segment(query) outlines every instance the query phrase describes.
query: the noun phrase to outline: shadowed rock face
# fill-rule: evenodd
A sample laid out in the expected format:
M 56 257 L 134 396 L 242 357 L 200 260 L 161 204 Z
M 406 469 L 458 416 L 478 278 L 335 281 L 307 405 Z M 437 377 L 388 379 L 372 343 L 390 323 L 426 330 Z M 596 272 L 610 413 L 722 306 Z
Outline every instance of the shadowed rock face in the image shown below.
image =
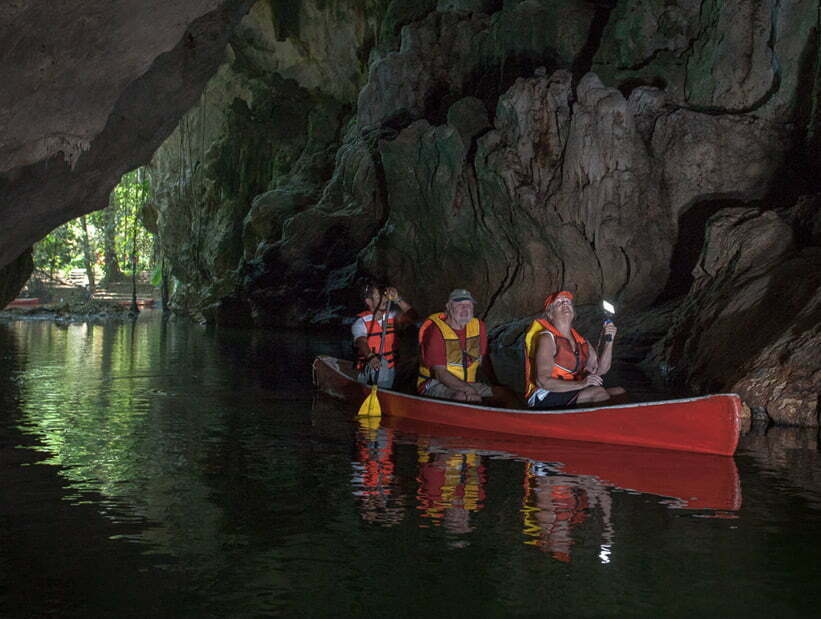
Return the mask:
M 655 309 L 652 302 L 666 290 L 687 291 L 670 278 L 689 278 L 699 252 L 685 248 L 691 238 L 707 239 L 706 249 L 720 247 L 754 257 L 759 242 L 776 280 L 795 276 L 790 259 L 810 260 L 815 240 L 791 240 L 797 227 L 765 209 L 791 202 L 812 185 L 797 183 L 791 198 L 772 189 L 785 170 L 810 168 L 812 143 L 801 136 L 818 121 L 811 95 L 817 81 L 812 44 L 816 16 L 810 2 L 762 7 L 752 2 L 711 3 L 704 12 L 688 3 L 657 2 L 602 4 L 542 1 L 462 7 L 390 4 L 384 16 L 350 9 L 343 19 L 312 2 L 302 2 L 291 36 L 302 42 L 287 49 L 266 31 L 268 22 L 253 14 L 243 22 L 244 36 L 233 41 L 239 59 L 250 41 L 264 40 L 295 81 L 269 85 L 269 91 L 312 107 L 318 122 L 296 121 L 303 128 L 254 160 L 251 169 L 290 160 L 266 177 L 267 187 L 237 207 L 244 217 L 243 229 L 227 230 L 211 206 L 206 227 L 242 255 L 236 277 L 208 262 L 208 286 L 191 285 L 198 277 L 180 273 L 179 306 L 217 321 L 251 320 L 254 324 L 334 323 L 355 308 L 354 283 L 364 274 L 393 281 L 423 314 L 440 308 L 449 288 L 467 286 L 482 300 L 481 315 L 496 326 L 536 311 L 548 289 L 574 288 L 582 304 L 609 296 L 630 313 L 626 331 L 630 358 L 639 360 L 659 337 L 647 367 L 667 369 L 666 378 L 691 391 L 746 389 L 751 403 L 784 423 L 811 423 L 815 410 L 809 396 L 795 396 L 803 413 L 778 413 L 779 387 L 757 382 L 745 388 L 744 377 L 764 375 L 775 365 L 783 372 L 782 382 L 810 394 L 815 374 L 795 373 L 777 354 L 795 343 L 790 317 L 766 327 L 769 335 L 740 352 L 735 343 L 760 315 L 717 323 L 721 335 L 690 333 L 700 319 L 709 332 L 717 315 L 757 307 L 761 300 L 745 290 L 755 279 L 734 258 L 700 263 L 690 295 Z M 302 67 L 342 77 L 339 59 L 322 52 L 329 47 L 362 49 L 345 86 L 316 83 Z M 737 229 L 706 217 L 728 203 L 757 214 L 759 225 Z M 233 79 L 246 83 L 260 76 L 233 62 L 213 84 L 215 100 Z M 244 136 L 217 128 L 212 157 Z M 240 113 L 272 119 L 255 93 Z M 355 26 L 317 37 L 317 19 Z M 171 199 L 163 205 L 166 222 L 182 212 Z M 165 145 L 156 161 L 180 159 Z M 716 355 L 726 357 L 717 373 L 707 360 Z M 232 110 L 222 126 L 234 123 L 238 110 Z M 177 248 L 184 239 L 173 234 L 168 242 Z M 732 20 L 733 36 L 721 35 Z
M 15 260 L 8 264 L 0 268 L 0 306 L 4 307 L 8 302 L 12 300 L 23 287 L 33 271 L 33 264 L 31 251 L 26 251 Z
M 672 319 L 669 331 L 653 348 L 646 364 L 661 367 L 672 380 L 701 392 L 730 391 L 739 393 L 750 407 L 765 412 L 777 423 L 792 425 L 818 425 L 818 397 L 821 380 L 818 351 L 821 346 L 821 246 L 800 247 L 791 223 L 799 229 L 814 222 L 800 219 L 800 205 L 786 212 L 762 211 L 757 209 L 733 208 L 721 210 L 710 220 L 707 238 L 694 274 L 695 279 L 689 294 Z M 817 223 L 819 202 L 816 198 L 813 209 Z
M 758 108 L 759 114 L 738 115 L 736 102 L 722 110 L 713 105 L 691 104 L 682 91 L 669 92 L 650 86 L 630 86 L 627 99 L 622 78 L 608 86 L 594 74 L 571 73 L 586 64 L 606 68 L 590 50 L 598 14 L 590 3 L 512 2 L 494 13 L 440 12 L 417 18 L 402 29 L 399 48 L 372 50 L 367 83 L 358 96 L 354 127 L 345 135 L 343 165 L 338 165 L 317 206 L 304 206 L 261 253 L 242 286 L 260 320 L 317 317 L 316 299 L 327 304 L 319 316 L 331 316 L 351 300 L 339 295 L 354 273 L 369 272 L 395 281 L 425 309 L 437 309 L 448 289 L 457 284 L 469 286 L 485 301 L 482 314 L 491 321 L 507 320 L 537 307 L 546 289 L 573 287 L 584 304 L 606 295 L 633 309 L 647 307 L 660 292 L 659 282 L 666 282 L 679 218 L 697 203 L 719 199 L 753 200 L 764 197 L 790 146 L 790 127 L 769 107 Z M 720 22 L 697 22 L 692 30 L 710 44 Z M 793 51 L 806 43 L 812 24 L 793 22 L 804 38 L 792 34 Z M 304 287 L 311 306 L 294 300 L 286 280 Z M 620 34 L 608 25 L 601 32 L 600 53 Z M 717 82 L 727 91 L 736 87 L 734 73 L 718 72 Z M 336 188 L 355 185 L 361 197 L 348 204 Z M 498 96 L 492 99 L 482 87 L 490 74 L 496 76 Z M 675 69 L 696 80 L 697 67 L 683 63 Z M 767 104 L 794 96 L 778 92 L 767 98 Z M 462 104 L 469 99 L 483 102 L 484 111 Z M 760 79 L 772 79 L 768 65 Z M 351 152 L 361 153 L 352 168 Z M 772 45 L 767 37 L 757 44 Z
M 818 307 L 801 272 L 816 267 L 819 136 L 818 2 L 645 0 L 639 2 L 446 0 L 306 0 L 290 2 L 258 0 L 234 30 L 222 66 L 222 45 L 246 4 L 223 2 L 162 3 L 152 16 L 133 8 L 133 18 L 154 24 L 162 54 L 122 54 L 131 64 L 111 65 L 123 75 L 97 71 L 120 89 L 66 115 L 63 128 L 36 133 L 18 110 L 22 126 L 0 150 L 4 168 L 0 222 L 2 265 L 58 223 L 99 206 L 120 173 L 142 162 L 170 134 L 152 158 L 157 228 L 175 279 L 173 303 L 177 310 L 223 324 L 335 324 L 356 307 L 355 282 L 366 275 L 392 281 L 422 314 L 440 309 L 449 288 L 468 286 L 481 301 L 481 315 L 496 326 L 537 311 L 548 290 L 572 288 L 583 306 L 610 297 L 633 318 L 628 333 L 631 360 L 640 358 L 653 346 L 647 365 L 694 391 L 739 389 L 755 407 L 788 424 L 817 420 L 818 363 L 812 359 Z M 106 33 L 99 46 L 143 50 L 137 27 L 134 41 Z M 19 2 L 0 16 L 44 18 L 32 3 Z M 40 55 L 24 55 L 25 75 L 36 75 Z M 40 101 L 32 81 L 29 107 L 59 114 Z M 58 100 L 70 103 L 73 91 L 57 79 Z M 769 307 L 780 302 L 790 309 L 776 320 Z M 0 122 L 12 123 L 9 102 L 1 107 Z M 753 329 L 763 330 L 760 338 L 745 337 Z
M 223 58 L 226 38 L 251 2 L 228 0 L 168 0 L 111 2 L 100 0 L 78 3 L 20 0 L 0 6 L 0 37 L 3 61 L 0 70 L 0 135 L 0 266 L 10 263 L 35 242 L 63 222 L 105 206 L 108 194 L 123 173 L 145 162 L 176 125 L 181 114 L 193 105 L 201 90 Z

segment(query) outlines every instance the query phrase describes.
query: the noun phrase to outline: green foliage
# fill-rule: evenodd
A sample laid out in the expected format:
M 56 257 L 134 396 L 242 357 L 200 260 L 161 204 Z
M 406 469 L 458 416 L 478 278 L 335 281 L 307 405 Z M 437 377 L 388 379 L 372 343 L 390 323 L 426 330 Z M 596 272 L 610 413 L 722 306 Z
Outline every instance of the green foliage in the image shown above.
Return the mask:
M 78 242 L 79 226 L 77 219 L 56 229 L 35 245 L 33 249 L 33 257 L 35 269 L 53 276 L 73 267 L 75 260 L 82 260 L 82 252 Z
M 153 266 L 154 236 L 146 230 L 140 218 L 143 207 L 150 201 L 150 186 L 146 170 L 139 168 L 124 175 L 112 193 L 109 208 L 114 208 L 117 215 L 114 238 L 117 255 L 121 265 L 130 267 L 133 253 L 137 261 L 136 267 L 139 271 L 150 270 Z
M 162 265 L 163 264 L 159 263 L 154 265 L 150 278 L 149 283 L 153 286 L 158 287 L 162 284 L 163 274 Z
M 138 271 L 152 270 L 155 260 L 155 238 L 145 228 L 140 219 L 140 213 L 150 199 L 150 192 L 147 171 L 143 169 L 136 169 L 124 175 L 110 195 L 109 206 L 105 209 L 86 215 L 90 256 L 94 256 L 98 267 L 102 269 L 106 260 L 114 260 L 125 271 L 131 271 L 132 257 L 136 258 L 136 267 Z M 81 219 L 77 218 L 57 228 L 34 246 L 33 255 L 35 269 L 54 277 L 76 268 L 82 268 L 86 239 L 82 228 Z

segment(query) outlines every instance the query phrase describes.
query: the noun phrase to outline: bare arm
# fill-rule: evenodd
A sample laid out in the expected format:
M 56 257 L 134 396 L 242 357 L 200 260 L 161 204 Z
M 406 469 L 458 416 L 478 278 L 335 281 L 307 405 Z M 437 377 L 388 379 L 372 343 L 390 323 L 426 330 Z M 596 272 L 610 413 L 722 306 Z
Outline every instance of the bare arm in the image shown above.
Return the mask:
M 605 341 L 602 350 L 601 357 L 598 363 L 598 374 L 601 376 L 605 375 L 609 370 L 611 368 L 615 335 L 617 332 L 617 328 L 612 322 L 608 322 L 605 326 L 604 331 L 606 336 L 610 335 L 611 337 L 609 341 Z
M 599 360 L 596 350 L 591 346 L 588 347 L 589 355 L 585 367 L 585 372 L 589 374 L 598 374 Z
M 363 336 L 356 339 L 354 343 L 357 351 L 361 356 L 368 360 L 367 362 L 374 371 L 379 368 L 381 361 L 379 355 L 373 354 L 367 343 L 367 338 Z
M 397 326 L 411 324 L 415 322 L 418 318 L 417 313 L 407 301 L 400 297 L 397 289 L 392 287 L 387 289 L 386 293 L 389 300 L 398 306 L 400 312 L 396 318 Z
M 410 312 L 412 309 L 411 305 L 408 302 L 401 298 L 399 298 L 393 301 L 400 309 L 402 314 Z
M 555 357 L 555 343 L 549 332 L 538 336 L 536 344 L 535 363 L 536 371 L 535 382 L 536 386 L 554 392 L 564 392 L 578 390 L 591 385 L 602 385 L 601 378 L 595 374 L 591 374 L 578 381 L 571 381 L 552 378 L 551 375 Z

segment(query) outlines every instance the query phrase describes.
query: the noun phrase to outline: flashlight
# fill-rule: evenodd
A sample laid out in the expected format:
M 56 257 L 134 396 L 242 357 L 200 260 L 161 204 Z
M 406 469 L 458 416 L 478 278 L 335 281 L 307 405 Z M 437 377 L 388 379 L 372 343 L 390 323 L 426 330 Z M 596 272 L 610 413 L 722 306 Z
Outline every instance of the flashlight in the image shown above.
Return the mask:
M 606 317 L 604 324 L 610 323 L 613 321 L 609 318 L 615 315 L 615 308 L 613 304 L 606 300 L 603 300 L 602 303 L 603 310 Z M 605 341 L 612 341 L 612 335 L 608 334 L 605 337 Z

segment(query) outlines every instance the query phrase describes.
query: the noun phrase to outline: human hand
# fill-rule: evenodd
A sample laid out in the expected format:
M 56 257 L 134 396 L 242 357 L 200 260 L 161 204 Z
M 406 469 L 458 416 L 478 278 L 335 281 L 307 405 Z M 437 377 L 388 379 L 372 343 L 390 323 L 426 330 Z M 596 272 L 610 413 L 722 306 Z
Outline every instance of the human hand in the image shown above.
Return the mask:
M 373 356 L 369 358 L 368 363 L 369 367 L 373 370 L 379 370 L 381 363 L 381 358 L 378 354 L 374 354 Z
M 394 302 L 398 301 L 400 297 L 398 292 L 395 287 L 388 287 L 385 292 L 386 296 L 389 301 Z
M 468 402 L 480 402 L 483 400 L 482 399 L 478 392 L 472 389 L 467 393 L 467 398 L 466 398 Z
M 456 392 L 455 397 L 456 400 L 470 402 L 481 402 L 481 397 L 477 391 L 471 387 L 468 387 L 463 390 Z
M 603 379 L 596 374 L 589 374 L 583 379 L 582 383 L 583 387 L 594 386 L 603 386 Z
M 614 323 L 611 321 L 606 321 L 604 327 L 605 341 L 613 341 L 618 330 Z

